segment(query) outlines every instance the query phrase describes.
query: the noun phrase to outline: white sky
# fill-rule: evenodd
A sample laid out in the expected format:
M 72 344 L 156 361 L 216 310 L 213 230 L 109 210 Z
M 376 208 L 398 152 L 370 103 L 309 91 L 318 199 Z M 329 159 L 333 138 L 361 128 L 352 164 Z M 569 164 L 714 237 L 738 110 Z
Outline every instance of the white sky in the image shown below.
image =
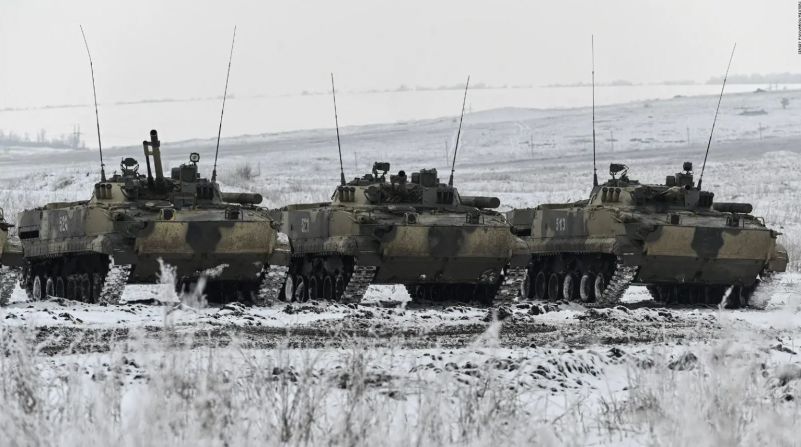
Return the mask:
M 271 94 L 327 89 L 331 70 L 335 73 L 340 90 L 394 88 L 401 84 L 431 86 L 461 83 L 469 72 L 475 82 L 494 84 L 541 84 L 590 80 L 590 35 L 595 33 L 597 81 L 624 79 L 639 82 L 686 79 L 701 81 L 723 73 L 733 42 L 738 44 L 731 73 L 801 72 L 797 50 L 797 2 L 792 0 L 751 1 L 657 0 L 568 1 L 500 0 L 489 1 L 381 0 L 278 1 L 140 0 L 118 1 L 0 0 L 0 107 L 92 102 L 89 69 L 78 26 L 83 23 L 94 58 L 100 102 L 166 97 L 175 98 L 218 96 L 222 93 L 232 28 L 239 26 L 229 92 L 240 95 Z

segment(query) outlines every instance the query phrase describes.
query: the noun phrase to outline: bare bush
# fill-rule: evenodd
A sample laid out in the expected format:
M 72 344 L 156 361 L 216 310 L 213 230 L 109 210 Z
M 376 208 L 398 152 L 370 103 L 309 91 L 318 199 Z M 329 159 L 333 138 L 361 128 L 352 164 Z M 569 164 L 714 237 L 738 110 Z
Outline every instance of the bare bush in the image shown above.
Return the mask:
M 257 175 L 253 168 L 251 164 L 247 163 L 241 163 L 235 167 L 234 171 L 235 175 L 238 179 L 243 181 L 248 182 L 252 181 Z

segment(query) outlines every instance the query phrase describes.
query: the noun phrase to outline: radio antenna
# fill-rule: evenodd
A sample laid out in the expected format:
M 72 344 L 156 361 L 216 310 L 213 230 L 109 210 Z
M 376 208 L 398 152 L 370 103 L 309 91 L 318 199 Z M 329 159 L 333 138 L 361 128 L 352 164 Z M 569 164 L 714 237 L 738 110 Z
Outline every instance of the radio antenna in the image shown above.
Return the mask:
M 728 74 L 731 64 L 736 47 L 736 42 L 733 47 L 724 77 L 719 98 L 719 99 L 714 117 L 709 139 L 708 142 L 700 176 L 699 175 L 698 187 L 699 191 L 701 189 L 702 185 L 703 176 L 713 136 L 715 126 L 720 106 L 726 83 Z
M 341 185 L 346 185 L 346 180 L 345 178 L 343 164 L 341 148 L 340 135 L 338 125 L 338 118 L 336 102 L 336 98 L 334 80 L 334 76 L 332 72 L 331 74 L 332 92 L 334 108 L 335 116 L 336 133 L 337 137 L 337 142 L 339 154 L 339 158 L 341 173 Z
M 595 35 L 593 34 L 590 41 L 590 46 L 592 50 L 592 187 L 598 186 L 598 169 L 595 164 Z
M 468 75 L 465 87 L 464 95 L 463 99 L 463 103 L 455 145 L 455 148 L 452 161 L 452 168 L 449 179 L 449 186 L 453 186 L 454 173 L 455 169 L 455 163 L 459 145 L 460 135 L 464 114 L 466 101 L 466 97 L 469 85 L 470 76 Z
M 236 31 L 236 25 L 234 28 L 231 47 L 229 57 L 229 61 L 227 70 L 225 86 L 223 99 L 221 113 L 220 121 L 218 131 L 218 135 L 216 145 L 214 164 L 213 169 L 211 181 L 215 183 L 217 174 L 216 170 L 218 157 L 221 133 L 225 104 L 227 96 L 227 92 L 228 84 L 230 73 L 232 57 L 234 47 Z
M 86 37 L 82 25 L 79 24 L 89 59 L 93 91 L 94 106 L 96 117 L 96 124 L 98 141 L 101 170 L 101 181 L 106 182 L 106 177 L 104 169 L 104 163 L 103 159 L 101 139 L 97 101 L 95 84 L 95 80 L 93 68 L 93 62 Z

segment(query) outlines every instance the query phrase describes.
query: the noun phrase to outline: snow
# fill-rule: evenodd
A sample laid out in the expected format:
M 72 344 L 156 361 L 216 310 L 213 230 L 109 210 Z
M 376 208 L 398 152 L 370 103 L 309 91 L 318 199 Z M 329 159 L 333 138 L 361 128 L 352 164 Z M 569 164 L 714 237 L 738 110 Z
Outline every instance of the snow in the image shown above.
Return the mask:
M 167 101 L 148 101 L 107 104 L 99 97 L 105 147 L 132 145 L 143 139 L 140 128 L 155 128 L 164 130 L 164 141 L 175 141 L 216 136 L 221 98 L 178 99 Z M 269 130 L 273 132 L 284 132 L 302 129 L 332 128 L 334 123 L 330 93 L 319 94 L 248 97 L 231 96 L 227 100 L 224 131 L 226 135 L 253 135 Z M 342 126 L 405 122 L 451 116 L 458 112 L 462 93 L 459 89 L 392 92 L 338 92 L 339 119 Z M 18 135 L 37 135 L 42 129 L 50 136 L 71 135 L 76 124 L 83 133 L 82 140 L 90 147 L 95 147 L 94 132 L 94 110 L 91 104 L 69 106 L 0 109 L 0 131 L 13 131 Z M 573 87 L 543 87 L 472 89 L 468 98 L 468 109 L 475 112 L 510 107 L 546 109 L 587 107 L 592 102 L 588 86 Z M 668 85 L 596 86 L 596 105 L 607 105 L 646 100 L 662 100 L 682 96 L 718 95 L 719 85 Z M 757 84 L 728 84 L 728 93 L 753 92 L 758 89 L 766 90 L 770 86 Z M 779 96 L 787 89 L 798 89 L 798 84 L 776 85 Z
M 503 321 L 492 321 L 491 310 L 452 303 L 426 306 L 411 303 L 402 286 L 372 286 L 363 304 L 277 303 L 264 309 L 239 305 L 207 306 L 174 297 L 169 284 L 128 286 L 120 306 L 101 306 L 58 300 L 30 303 L 18 289 L 10 306 L 0 309 L 0 344 L 8 354 L 0 359 L 0 389 L 17 391 L 1 394 L 0 430 L 21 444 L 230 445 L 266 444 L 455 445 L 520 444 L 672 445 L 793 444 L 793 421 L 799 418 L 801 326 L 801 208 L 798 204 L 801 139 L 801 91 L 729 94 L 725 96 L 703 184 L 721 201 L 749 201 L 790 251 L 792 270 L 761 286 L 755 298 L 763 309 L 655 308 L 644 287 L 630 287 L 618 308 L 596 310 L 569 303 L 506 303 Z M 466 194 L 499 195 L 505 208 L 576 199 L 587 196 L 592 172 L 589 109 L 507 109 L 472 112 L 465 119 L 455 184 Z M 643 101 L 598 107 L 598 136 L 615 131 L 614 154 L 608 141 L 598 140 L 599 177 L 611 161 L 627 162 L 632 178 L 658 183 L 690 159 L 699 169 L 716 99 L 708 96 Z M 226 189 L 261 192 L 270 208 L 294 202 L 326 200 L 338 179 L 335 135 L 326 129 L 226 138 L 222 146 L 220 177 Z M 452 141 L 456 124 L 451 117 L 394 124 L 374 124 L 342 130 L 343 154 L 348 178 L 367 171 L 374 160 L 390 160 L 396 170 L 436 167 L 447 175 L 446 143 Z M 0 159 L 0 203 L 7 217 L 44 202 L 86 199 L 98 175 L 94 154 L 66 152 L 61 156 L 31 150 Z M 211 140 L 164 144 L 168 166 L 186 160 L 189 151 L 199 149 L 207 172 Z M 140 147 L 109 149 L 107 170 L 124 152 L 139 157 Z M 254 179 L 238 178 L 235 168 L 246 162 L 258 173 Z M 765 110 L 767 115 L 741 115 L 742 110 Z M 29 396 L 40 404 L 30 409 L 21 396 Z M 114 414 L 99 429 L 96 417 Z M 784 96 L 792 98 L 786 111 L 778 100 Z

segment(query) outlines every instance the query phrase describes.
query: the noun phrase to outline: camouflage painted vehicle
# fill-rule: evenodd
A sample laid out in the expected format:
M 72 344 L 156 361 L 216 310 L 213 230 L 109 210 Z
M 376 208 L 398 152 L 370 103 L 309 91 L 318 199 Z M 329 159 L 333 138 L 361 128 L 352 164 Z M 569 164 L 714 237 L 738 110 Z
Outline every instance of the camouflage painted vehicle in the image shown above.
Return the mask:
M 627 166 L 616 164 L 610 166 L 611 179 L 604 184 L 594 187 L 588 200 L 564 204 L 545 204 L 532 209 L 510 211 L 509 217 L 517 234 L 527 240 L 530 257 L 525 293 L 529 298 L 580 300 L 605 305 L 616 303 L 630 284 L 646 285 L 653 298 L 660 303 L 719 304 L 727 294 L 728 307 L 744 306 L 759 281 L 772 273 L 784 271 L 788 262 L 787 253 L 776 241 L 779 233 L 766 227 L 762 219 L 751 216 L 752 206 L 745 203 L 713 203 L 714 193 L 698 189 L 694 183 L 691 163 L 684 163 L 684 171 L 668 177 L 664 185 L 642 184 L 627 177 Z
M 161 261 L 175 268 L 179 287 L 192 286 L 202 277 L 207 278 L 205 292 L 209 300 L 252 300 L 258 302 L 277 298 L 284 280 L 289 246 L 280 244 L 277 235 L 279 224 L 270 219 L 267 211 L 255 206 L 262 200 L 259 194 L 221 192 L 217 183 L 199 177 L 197 163 L 200 155 L 192 153 L 189 163 L 172 169 L 170 178 L 164 178 L 157 132 L 152 130 L 149 141 L 143 141 L 148 176 L 140 174 L 138 161 L 130 157 L 121 160 L 121 173 L 96 183 L 91 200 L 67 203 L 52 203 L 19 214 L 19 235 L 24 251 L 25 263 L 22 282 L 30 296 L 37 300 L 48 295 L 93 302 L 118 302 L 126 283 L 153 283 L 158 281 Z
M 6 305 L 16 285 L 22 263 L 22 254 L 21 247 L 10 240 L 9 229 L 14 226 L 5 221 L 3 209 L 0 209 L 0 306 Z
M 416 171 L 409 180 L 403 170 L 387 179 L 390 163 L 375 163 L 372 173 L 337 186 L 331 202 L 288 206 L 283 209 L 283 232 L 289 236 L 292 252 L 287 290 L 289 296 L 297 300 L 316 298 L 349 302 L 360 302 L 369 284 L 404 284 L 413 299 L 435 300 L 450 299 L 490 303 L 497 296 L 516 296 L 525 274 L 524 263 L 516 268 L 509 266 L 514 248 L 521 249 L 523 243 L 513 235 L 505 217 L 492 209 L 500 205 L 495 197 L 460 196 L 456 188 L 439 182 L 436 169 Z

